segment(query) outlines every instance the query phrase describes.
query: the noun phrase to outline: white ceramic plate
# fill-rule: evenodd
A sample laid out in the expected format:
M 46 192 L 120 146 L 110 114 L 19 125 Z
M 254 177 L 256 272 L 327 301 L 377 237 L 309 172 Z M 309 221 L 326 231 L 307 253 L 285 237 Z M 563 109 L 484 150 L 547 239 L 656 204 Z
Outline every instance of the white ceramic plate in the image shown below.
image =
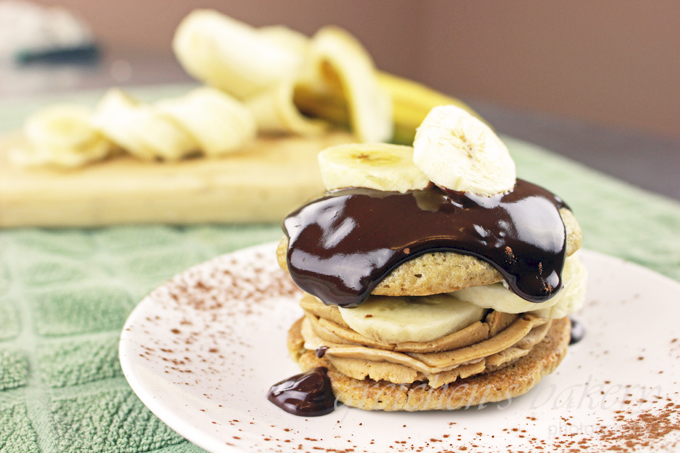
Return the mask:
M 588 301 L 577 317 L 586 328 L 586 337 L 573 347 L 559 368 L 529 393 L 511 401 L 450 412 L 402 413 L 369 412 L 341 406 L 327 416 L 305 418 L 287 414 L 266 400 L 269 386 L 300 371 L 286 353 L 286 330 L 302 313 L 296 303 L 300 293 L 275 262 L 275 244 L 267 244 L 225 255 L 185 271 L 150 293 L 131 314 L 121 335 L 120 358 L 124 373 L 136 394 L 153 413 L 187 439 L 211 452 L 308 451 L 350 451 L 359 452 L 426 451 L 511 451 L 543 449 L 561 451 L 583 447 L 592 452 L 615 446 L 654 451 L 670 451 L 680 443 L 680 425 L 678 421 L 679 403 L 680 339 L 680 284 L 636 265 L 590 251 L 580 252 L 589 272 Z M 667 427 L 667 434 L 649 434 L 655 427 Z

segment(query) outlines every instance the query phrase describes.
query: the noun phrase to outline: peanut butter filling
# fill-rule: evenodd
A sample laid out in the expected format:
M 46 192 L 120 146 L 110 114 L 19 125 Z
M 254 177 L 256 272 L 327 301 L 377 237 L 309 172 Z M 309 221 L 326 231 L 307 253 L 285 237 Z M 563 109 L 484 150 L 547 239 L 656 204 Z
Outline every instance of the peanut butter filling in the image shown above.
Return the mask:
M 461 330 L 429 342 L 383 343 L 365 337 L 349 328 L 343 321 L 336 307 L 324 305 L 314 297 L 305 294 L 300 304 L 306 313 L 300 329 L 304 348 L 308 350 L 324 348 L 324 355 L 338 371 L 349 377 L 360 380 L 388 381 L 397 384 L 408 384 L 418 381 L 426 381 L 433 389 L 473 375 L 494 371 L 509 365 L 525 355 L 546 336 L 551 324 L 551 320 L 530 314 L 509 314 L 493 311 L 487 314 L 484 319 Z

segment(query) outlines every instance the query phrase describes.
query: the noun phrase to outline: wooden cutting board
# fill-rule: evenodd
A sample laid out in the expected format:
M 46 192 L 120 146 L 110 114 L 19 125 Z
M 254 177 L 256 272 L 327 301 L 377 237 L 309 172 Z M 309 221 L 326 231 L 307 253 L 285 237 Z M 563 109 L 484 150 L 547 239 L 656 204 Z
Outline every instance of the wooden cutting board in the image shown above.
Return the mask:
M 43 168 L 21 169 L 11 164 L 8 160 L 9 150 L 24 143 L 23 136 L 16 134 L 0 138 L 0 227 L 39 226 L 53 227 L 153 223 L 181 224 L 210 223 L 280 222 L 290 211 L 324 190 L 317 164 L 317 153 L 325 147 L 353 141 L 353 137 L 345 132 L 335 132 L 320 138 L 312 139 L 297 137 L 261 137 L 238 153 L 219 159 L 197 158 L 174 163 L 154 163 L 142 162 L 131 157 L 117 157 L 79 169 L 66 171 Z

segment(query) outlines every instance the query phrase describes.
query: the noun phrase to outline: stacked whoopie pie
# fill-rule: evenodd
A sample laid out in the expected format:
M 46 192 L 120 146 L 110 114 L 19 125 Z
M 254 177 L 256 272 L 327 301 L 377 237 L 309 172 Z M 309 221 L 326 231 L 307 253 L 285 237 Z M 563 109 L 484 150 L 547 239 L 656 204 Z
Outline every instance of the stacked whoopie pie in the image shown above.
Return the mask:
M 305 293 L 300 303 L 305 315 L 291 327 L 288 337 L 289 353 L 304 371 L 325 367 L 336 398 L 347 405 L 369 410 L 404 411 L 451 409 L 509 399 L 526 392 L 556 368 L 567 352 L 571 326 L 568 315 L 580 308 L 585 300 L 586 272 L 576 253 L 581 244 L 581 231 L 576 219 L 561 199 L 542 188 L 516 178 L 514 162 L 502 141 L 482 122 L 455 106 L 435 107 L 418 130 L 413 147 L 379 144 L 343 145 L 322 150 L 318 161 L 328 193 L 289 215 L 284 222 L 285 236 L 276 251 L 279 263 Z

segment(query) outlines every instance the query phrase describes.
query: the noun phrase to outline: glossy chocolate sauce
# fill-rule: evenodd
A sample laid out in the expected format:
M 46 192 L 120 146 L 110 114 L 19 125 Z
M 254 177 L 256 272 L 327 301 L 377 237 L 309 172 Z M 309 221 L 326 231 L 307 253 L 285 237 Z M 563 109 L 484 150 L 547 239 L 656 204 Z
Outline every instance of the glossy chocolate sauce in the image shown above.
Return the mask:
M 334 410 L 335 398 L 332 392 L 331 383 L 326 368 L 318 367 L 305 373 L 299 374 L 273 385 L 269 390 L 268 399 L 270 401 L 285 411 L 295 415 L 304 416 L 319 416 L 327 414 Z
M 578 321 L 572 317 L 570 317 L 571 324 L 570 339 L 569 345 L 575 344 L 581 341 L 585 334 L 585 329 L 582 323 Z
M 290 273 L 296 284 L 303 290 L 318 297 L 326 304 L 351 307 L 361 304 L 380 281 L 403 262 L 429 252 L 454 252 L 476 256 L 497 268 L 516 294 L 531 302 L 544 302 L 561 288 L 561 275 L 566 253 L 566 232 L 558 209 L 565 206 L 562 200 L 543 188 L 522 180 L 518 180 L 513 192 L 488 197 L 453 191 L 444 191 L 436 187 L 402 193 L 359 188 L 336 190 L 304 206 L 287 217 L 283 225 L 289 240 L 287 259 Z

